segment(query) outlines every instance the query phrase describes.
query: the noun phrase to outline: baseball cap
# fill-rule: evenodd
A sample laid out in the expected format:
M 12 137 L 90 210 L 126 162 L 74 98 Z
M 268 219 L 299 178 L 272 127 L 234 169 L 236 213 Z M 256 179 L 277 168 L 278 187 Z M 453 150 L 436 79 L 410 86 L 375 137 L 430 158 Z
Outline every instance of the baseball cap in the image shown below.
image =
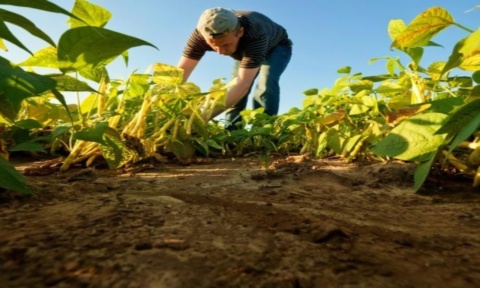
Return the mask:
M 206 38 L 219 38 L 236 28 L 238 23 L 238 19 L 234 11 L 232 10 L 219 7 L 207 9 L 201 15 L 196 28 L 197 28 L 202 35 Z

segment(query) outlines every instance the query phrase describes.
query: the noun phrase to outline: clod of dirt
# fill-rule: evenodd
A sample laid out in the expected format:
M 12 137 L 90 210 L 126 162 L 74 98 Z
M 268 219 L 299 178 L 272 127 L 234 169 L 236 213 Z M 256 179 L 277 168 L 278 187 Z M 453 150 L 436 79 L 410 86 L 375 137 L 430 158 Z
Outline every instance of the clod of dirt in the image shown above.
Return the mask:
M 325 225 L 321 226 L 316 225 L 315 230 L 311 232 L 312 242 L 319 244 L 320 243 L 328 242 L 334 239 L 343 238 L 348 238 L 350 237 L 348 232 L 344 231 L 343 229 L 332 223 L 326 223 Z

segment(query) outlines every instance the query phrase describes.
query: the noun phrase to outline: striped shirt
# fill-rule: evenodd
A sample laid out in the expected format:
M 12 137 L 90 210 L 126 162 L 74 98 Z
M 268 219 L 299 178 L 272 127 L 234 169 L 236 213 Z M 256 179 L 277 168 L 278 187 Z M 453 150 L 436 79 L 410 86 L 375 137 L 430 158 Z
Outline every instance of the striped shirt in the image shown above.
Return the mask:
M 255 68 L 260 67 L 268 54 L 276 45 L 284 45 L 288 46 L 292 44 L 288 37 L 287 31 L 280 25 L 274 22 L 269 18 L 261 13 L 250 11 L 235 11 L 242 27 L 244 27 L 244 35 L 240 38 L 238 48 L 230 57 L 240 61 L 240 68 Z M 190 36 L 183 52 L 183 56 L 190 59 L 199 60 L 203 57 L 206 51 L 214 51 L 207 43 L 199 31 L 195 29 Z

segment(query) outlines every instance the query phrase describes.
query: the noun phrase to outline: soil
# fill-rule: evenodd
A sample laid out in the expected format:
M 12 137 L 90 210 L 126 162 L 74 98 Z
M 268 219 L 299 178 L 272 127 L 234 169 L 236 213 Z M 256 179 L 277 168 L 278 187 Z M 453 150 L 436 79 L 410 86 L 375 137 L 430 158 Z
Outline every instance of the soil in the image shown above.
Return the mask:
M 98 168 L 73 168 L 61 173 L 51 162 L 42 161 L 17 163 L 16 167 L 28 177 L 34 194 L 29 196 L 0 192 L 0 287 L 480 287 L 480 192 L 470 187 L 472 181 L 433 175 L 418 194 L 412 190 L 414 165 L 400 162 L 353 164 L 340 159 L 313 160 L 307 156 L 289 156 L 268 161 L 248 158 L 198 160 L 186 166 L 173 163 L 146 163 L 118 171 Z

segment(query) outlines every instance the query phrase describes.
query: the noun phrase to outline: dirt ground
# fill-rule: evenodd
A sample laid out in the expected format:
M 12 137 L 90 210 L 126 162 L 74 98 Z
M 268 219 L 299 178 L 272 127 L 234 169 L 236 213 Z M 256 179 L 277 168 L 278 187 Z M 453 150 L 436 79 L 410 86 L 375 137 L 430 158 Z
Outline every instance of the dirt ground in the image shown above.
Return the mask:
M 117 171 L 91 168 L 74 168 L 62 173 L 46 162 L 17 163 L 18 169 L 27 175 L 35 192 L 33 196 L 17 196 L 4 192 L 0 194 L 0 287 L 264 287 L 480 287 L 480 193 L 470 188 L 471 182 L 434 176 L 418 194 L 412 193 L 413 165 L 397 162 L 364 165 L 348 164 L 340 159 L 315 160 L 304 156 L 290 156 L 266 162 L 250 158 L 222 159 L 197 161 L 187 166 L 153 163 Z

